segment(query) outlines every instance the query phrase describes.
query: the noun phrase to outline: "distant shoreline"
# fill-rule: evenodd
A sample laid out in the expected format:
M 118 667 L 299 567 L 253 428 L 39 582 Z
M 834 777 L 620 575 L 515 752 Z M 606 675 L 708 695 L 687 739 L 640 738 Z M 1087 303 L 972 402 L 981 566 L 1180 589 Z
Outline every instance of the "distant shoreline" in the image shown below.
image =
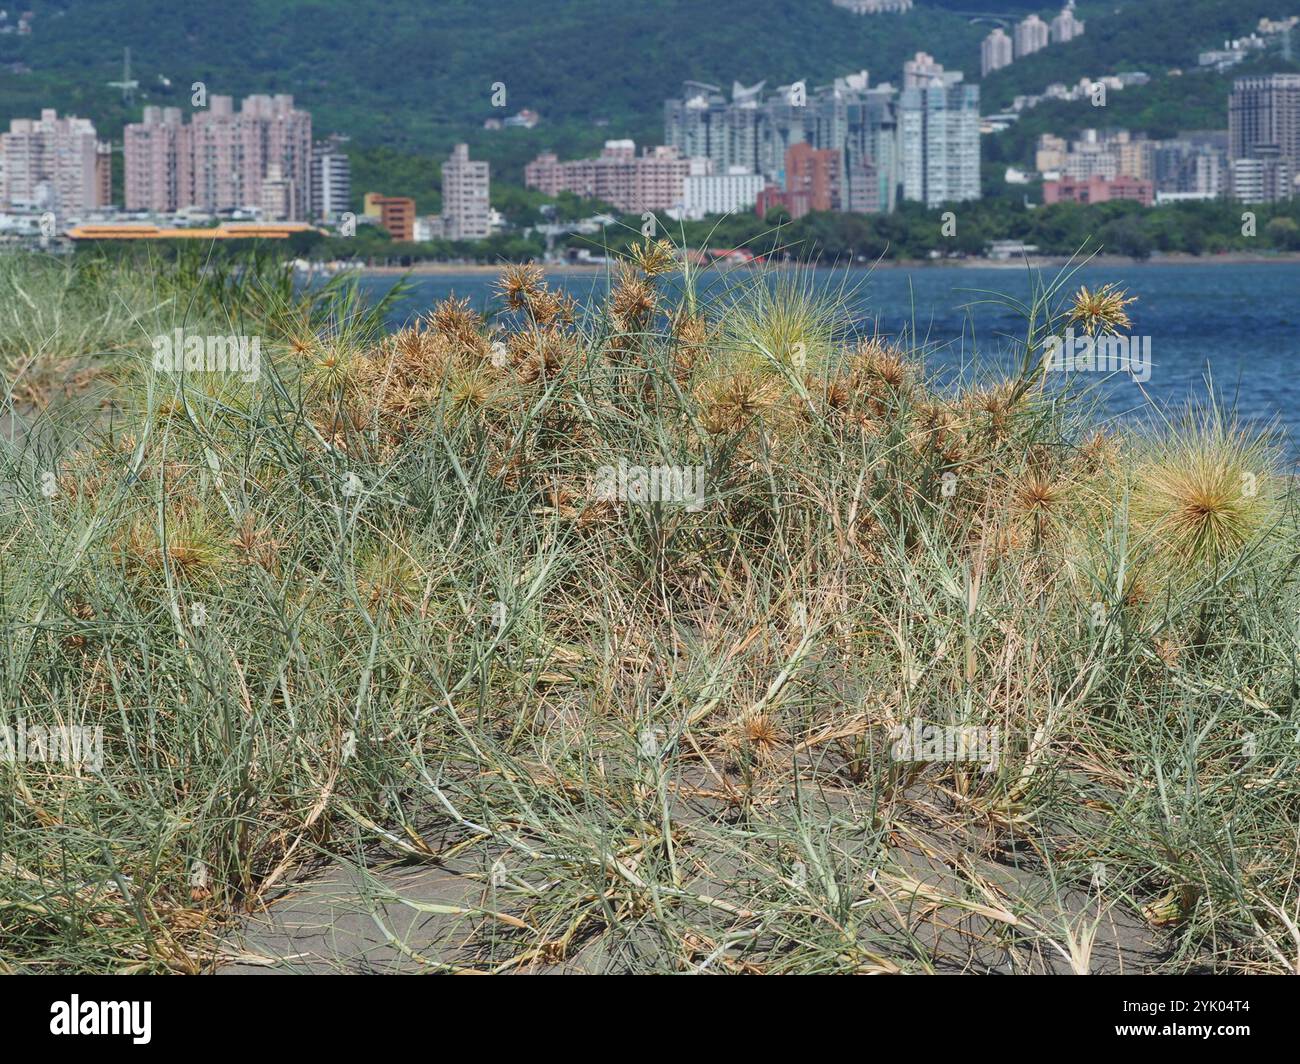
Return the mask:
M 1292 265 L 1300 262 L 1300 252 L 1269 254 L 1231 253 L 1197 256 L 1184 253 L 1175 253 L 1143 259 L 1120 256 L 1099 255 L 1088 260 L 1087 265 L 1133 268 L 1168 266 Z M 1034 256 L 1027 259 L 893 260 L 884 259 L 869 263 L 842 264 L 826 263 L 818 268 L 867 270 L 876 269 L 1011 269 L 1064 267 L 1072 261 L 1069 256 Z M 355 272 L 374 276 L 429 275 L 496 275 L 509 264 L 418 263 L 405 267 L 387 266 L 365 267 Z M 595 275 L 607 269 L 605 264 L 578 264 L 544 265 L 547 274 L 566 275 Z M 793 269 L 800 264 L 771 263 L 768 268 Z M 722 270 L 747 270 L 753 267 L 721 267 Z

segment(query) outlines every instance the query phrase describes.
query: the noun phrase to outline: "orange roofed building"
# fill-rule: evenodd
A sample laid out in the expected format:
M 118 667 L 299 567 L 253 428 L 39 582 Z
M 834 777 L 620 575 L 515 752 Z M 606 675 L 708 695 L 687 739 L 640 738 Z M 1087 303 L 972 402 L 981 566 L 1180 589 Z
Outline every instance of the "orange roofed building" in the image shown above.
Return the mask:
M 303 232 L 321 232 L 312 226 L 304 223 L 232 223 L 206 228 L 165 228 L 154 225 L 129 223 L 125 224 L 91 224 L 72 227 L 65 234 L 74 240 L 155 240 L 178 239 L 284 239 Z

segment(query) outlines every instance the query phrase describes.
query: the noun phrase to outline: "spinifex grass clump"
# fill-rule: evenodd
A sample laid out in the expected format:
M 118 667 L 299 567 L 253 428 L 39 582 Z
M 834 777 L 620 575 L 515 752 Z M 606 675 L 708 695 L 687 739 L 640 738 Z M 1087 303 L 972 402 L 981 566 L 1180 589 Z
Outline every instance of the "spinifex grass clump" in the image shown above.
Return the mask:
M 1279 516 L 1277 458 L 1263 442 L 1242 429 L 1226 424 L 1217 408 L 1192 409 L 1148 453 L 1140 455 L 1131 472 L 1130 519 L 1140 538 L 1149 540 L 1156 553 L 1198 568 L 1216 568 L 1230 562 L 1275 524 Z
M 143 342 L 113 363 L 113 403 L 80 441 L 44 432 L 5 447 L 0 615 L 7 638 L 0 679 L 9 726 L 74 721 L 103 728 L 102 770 L 34 758 L 1 764 L 0 962 L 7 968 L 202 971 L 229 956 L 238 919 L 320 861 L 437 863 L 460 873 L 460 892 L 427 910 L 372 871 L 374 915 L 406 963 L 443 970 L 894 971 L 1134 967 L 1293 968 L 1297 751 L 1291 672 L 1296 540 L 1289 495 L 1265 453 L 1226 424 L 1130 440 L 1095 430 L 1077 401 L 1053 401 L 1034 368 L 1036 348 L 1070 313 L 1049 288 L 1028 312 L 1026 374 L 953 392 L 934 388 L 920 359 L 896 338 L 856 331 L 841 302 L 800 277 L 758 277 L 707 298 L 665 245 L 647 243 L 613 273 L 606 303 L 583 314 L 534 266 L 504 272 L 496 321 L 450 299 L 388 336 L 341 290 L 300 305 L 279 293 L 241 299 L 242 323 L 262 330 L 266 363 L 256 383 L 153 373 Z M 407 942 L 380 913 L 385 899 L 440 917 L 433 941 Z

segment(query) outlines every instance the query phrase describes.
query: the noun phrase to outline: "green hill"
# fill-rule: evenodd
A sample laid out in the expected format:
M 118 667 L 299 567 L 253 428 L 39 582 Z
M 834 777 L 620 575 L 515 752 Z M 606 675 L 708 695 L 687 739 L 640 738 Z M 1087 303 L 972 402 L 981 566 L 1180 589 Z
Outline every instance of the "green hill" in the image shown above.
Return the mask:
M 594 0 L 436 0 L 273 0 L 236 0 L 210 5 L 179 5 L 151 0 L 92 0 L 74 5 L 41 7 L 31 37 L 0 36 L 0 119 L 54 105 L 91 117 L 111 135 L 146 102 L 188 105 L 191 82 L 203 80 L 211 93 L 290 92 L 315 115 L 319 129 L 347 131 L 361 145 L 382 145 L 407 153 L 429 154 L 470 133 L 482 139 L 532 139 L 518 130 L 483 138 L 482 121 L 528 107 L 544 116 L 537 140 L 573 137 L 597 143 L 608 136 L 659 137 L 663 100 L 689 78 L 721 82 L 807 79 L 811 85 L 866 66 L 875 80 L 898 80 L 903 60 L 920 48 L 970 72 L 984 28 L 941 8 L 921 6 L 904 16 L 857 17 L 823 0 L 639 0 L 630 4 Z M 120 77 L 122 49 L 129 46 L 141 90 L 134 109 L 126 109 L 107 83 Z M 507 108 L 491 107 L 492 86 L 506 84 Z M 7 68 L 17 62 L 32 68 L 18 75 Z

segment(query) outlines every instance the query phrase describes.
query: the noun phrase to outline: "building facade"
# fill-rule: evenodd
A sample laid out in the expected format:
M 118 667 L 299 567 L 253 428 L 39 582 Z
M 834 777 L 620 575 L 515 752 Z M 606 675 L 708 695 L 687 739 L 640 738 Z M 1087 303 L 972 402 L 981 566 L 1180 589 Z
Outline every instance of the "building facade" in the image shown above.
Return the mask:
M 364 213 L 378 220 L 378 224 L 387 231 L 394 241 L 410 242 L 414 239 L 416 214 L 414 200 L 407 197 L 393 197 L 371 192 L 364 196 Z
M 1152 142 L 1152 175 L 1158 199 L 1162 196 L 1205 199 L 1216 198 L 1228 194 L 1227 134 L 1222 132 L 1184 133 L 1178 138 Z
M 817 149 L 806 143 L 797 143 L 788 148 L 785 163 L 785 202 L 792 218 L 797 219 L 811 212 L 833 211 L 841 209 L 841 154 L 833 149 Z
M 929 206 L 980 199 L 979 86 L 964 84 L 960 72 L 946 72 L 940 67 L 928 72 L 926 83 L 903 89 L 898 105 L 898 140 L 903 199 L 921 202 Z
M 690 176 L 691 164 L 675 146 L 658 146 L 639 156 L 632 140 L 609 140 L 598 158 L 561 161 L 552 153 L 543 153 L 525 167 L 525 185 L 551 196 L 564 192 L 601 200 L 625 213 L 678 209 L 683 205 L 685 179 Z
M 269 222 L 287 221 L 291 219 L 293 212 L 293 189 L 289 181 L 284 176 L 278 164 L 271 164 L 261 184 L 259 204 L 262 220 Z
M 170 213 L 190 204 L 192 193 L 192 155 L 189 145 L 189 128 L 183 124 L 180 108 L 145 106 L 141 122 L 124 126 L 124 197 L 126 210 Z
M 343 214 L 348 211 L 351 200 L 351 184 L 350 161 L 343 148 L 346 138 L 335 134 L 314 146 L 311 167 L 311 201 L 314 217 L 318 220 L 333 224 L 338 222 Z
M 1048 205 L 1064 202 L 1071 202 L 1083 204 L 1101 203 L 1116 200 L 1130 200 L 1139 202 L 1144 206 L 1151 206 L 1155 200 L 1152 182 L 1123 176 L 1110 179 L 1099 176 L 1094 176 L 1087 180 L 1082 180 L 1066 177 L 1056 181 L 1045 181 L 1043 187 L 1044 203 Z
M 845 8 L 856 14 L 903 13 L 910 11 L 913 5 L 913 0 L 831 0 L 835 6 Z
M 1244 203 L 1275 203 L 1291 198 L 1293 192 L 1295 175 L 1288 161 L 1270 146 L 1256 149 L 1254 156 L 1230 160 L 1228 175 L 1228 186 L 1231 197 Z
M 442 166 L 442 221 L 445 238 L 452 240 L 481 240 L 490 235 L 490 181 L 489 164 L 485 161 L 470 161 L 467 144 L 456 145 L 450 158 Z
M 904 62 L 902 85 L 903 89 L 925 87 L 933 84 L 936 79 L 942 79 L 945 73 L 943 66 L 928 53 L 917 52 L 913 58 Z
M 997 27 L 983 41 L 981 47 L 981 76 L 985 77 L 992 72 L 1010 65 L 1014 58 L 1014 47 L 1012 39 L 1001 28 Z
M 1050 38 L 1052 43 L 1064 43 L 1083 35 L 1085 30 L 1085 23 L 1077 18 L 1074 13 L 1075 7 L 1074 0 L 1069 1 L 1059 14 L 1050 22 Z
M 1014 44 L 1015 58 L 1022 58 L 1048 46 L 1050 35 L 1050 28 L 1037 14 L 1031 14 L 1014 27 Z
M 744 212 L 753 209 L 764 186 L 764 177 L 740 167 L 733 167 L 728 173 L 720 174 L 705 172 L 712 167 L 694 167 L 683 183 L 682 216 L 688 219 L 697 220 L 707 216 Z M 702 164 L 708 160 L 697 160 Z
M 207 108 L 197 110 L 188 126 L 182 125 L 179 109 L 146 107 L 143 121 L 125 126 L 124 141 L 127 209 L 166 212 L 193 206 L 211 213 L 261 206 L 263 183 L 275 168 L 275 181 L 287 183 L 289 219 L 302 221 L 312 215 L 311 161 L 312 157 L 311 115 L 295 107 L 292 95 L 272 95 L 246 96 L 237 112 L 230 96 L 212 95 Z M 280 188 L 277 183 L 273 198 L 279 203 Z
M 108 205 L 110 193 L 106 185 L 105 163 L 111 159 L 106 147 L 98 141 L 94 125 L 89 120 L 71 116 L 60 118 L 54 109 L 44 109 L 38 119 L 12 119 L 8 131 L 0 135 L 0 203 L 29 209 L 53 211 L 59 217 L 77 216 Z
M 735 83 L 729 101 L 718 87 L 698 82 L 685 82 L 682 96 L 665 103 L 665 142 L 688 159 L 709 159 L 715 175 L 743 169 L 761 177 L 778 192 L 785 188 L 787 152 L 797 144 L 840 153 L 841 173 L 837 182 L 845 191 L 851 186 L 863 193 L 855 198 L 846 194 L 846 202 L 872 202 L 881 211 L 894 209 L 898 182 L 897 91 L 887 83 L 870 88 L 866 71 L 835 79 L 834 84 L 808 89 L 801 104 L 794 103 L 790 85 L 766 91 L 764 83 L 748 87 Z M 874 190 L 866 194 L 863 181 L 874 180 Z
M 1294 179 L 1300 171 L 1300 74 L 1274 74 L 1236 78 L 1229 102 L 1228 136 L 1233 196 L 1248 202 L 1265 202 L 1291 198 L 1295 194 Z

